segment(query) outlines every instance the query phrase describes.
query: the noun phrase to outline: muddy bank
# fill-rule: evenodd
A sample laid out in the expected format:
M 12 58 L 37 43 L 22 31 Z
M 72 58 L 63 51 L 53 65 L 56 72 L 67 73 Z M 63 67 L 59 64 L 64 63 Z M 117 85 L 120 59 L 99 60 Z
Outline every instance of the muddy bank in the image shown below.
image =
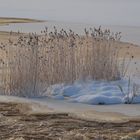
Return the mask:
M 76 117 L 74 117 L 67 113 L 30 113 L 30 108 L 27 104 L 15 103 L 11 103 L 13 102 L 7 103 L 1 102 L 0 105 L 0 139 L 3 140 L 16 139 L 31 140 L 95 140 L 99 139 L 108 140 L 119 140 L 121 137 L 126 135 L 131 132 L 136 132 L 140 127 L 140 121 L 136 120 L 134 121 L 130 121 L 122 123 L 99 122 L 95 121 L 91 121 L 80 119 Z

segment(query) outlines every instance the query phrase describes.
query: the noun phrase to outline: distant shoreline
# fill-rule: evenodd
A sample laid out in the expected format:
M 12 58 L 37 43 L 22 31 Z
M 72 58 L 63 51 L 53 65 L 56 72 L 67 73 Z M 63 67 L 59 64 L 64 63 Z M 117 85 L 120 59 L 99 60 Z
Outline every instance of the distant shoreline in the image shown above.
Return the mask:
M 27 23 L 40 22 L 44 22 L 44 20 L 40 20 L 27 18 L 21 18 L 7 17 L 0 17 L 0 25 L 6 25 L 14 23 Z

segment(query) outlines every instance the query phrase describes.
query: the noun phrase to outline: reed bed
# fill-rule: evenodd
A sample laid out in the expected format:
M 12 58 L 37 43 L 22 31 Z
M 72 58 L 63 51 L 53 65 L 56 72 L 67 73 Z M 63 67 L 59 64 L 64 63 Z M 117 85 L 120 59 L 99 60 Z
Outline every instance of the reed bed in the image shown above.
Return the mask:
M 121 33 L 111 33 L 111 31 L 107 29 L 102 31 L 101 27 L 87 30 L 85 28 L 85 34 L 81 36 L 72 31 L 73 30 L 66 31 L 63 29 L 59 31 L 54 27 L 54 32 L 48 32 L 47 26 L 43 32 L 42 30 L 40 35 L 33 33 L 23 35 L 19 34 L 18 39 L 14 41 L 9 39 L 8 44 L 0 44 L 0 51 L 3 55 L 0 56 L 0 82 L 1 94 L 11 95 L 28 96 L 40 96 L 50 85 L 63 83 L 70 84 L 77 80 L 84 80 L 88 79 L 97 80 L 108 80 L 108 81 L 121 79 L 124 75 L 124 59 L 121 63 L 118 56 L 120 51 L 119 42 L 121 37 Z

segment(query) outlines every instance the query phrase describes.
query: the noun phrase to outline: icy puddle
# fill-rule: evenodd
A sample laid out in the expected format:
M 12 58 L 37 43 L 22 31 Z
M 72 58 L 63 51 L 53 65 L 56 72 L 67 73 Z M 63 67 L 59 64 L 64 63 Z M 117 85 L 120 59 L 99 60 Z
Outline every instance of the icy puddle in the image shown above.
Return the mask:
M 24 105 L 24 104 L 28 105 L 30 109 L 31 109 L 29 113 L 67 113 L 71 115 L 69 116 L 72 116 L 88 120 L 111 122 L 125 122 L 131 120 L 139 120 L 140 118 L 140 105 L 138 104 L 134 104 L 128 105 L 124 104 L 116 105 L 91 105 L 79 103 L 74 103 L 68 102 L 65 100 L 59 100 L 47 98 L 33 98 L 31 99 L 23 98 L 8 96 L 0 96 L 0 102 L 7 103 L 19 103 Z M 24 110 L 27 111 L 28 113 L 28 110 Z

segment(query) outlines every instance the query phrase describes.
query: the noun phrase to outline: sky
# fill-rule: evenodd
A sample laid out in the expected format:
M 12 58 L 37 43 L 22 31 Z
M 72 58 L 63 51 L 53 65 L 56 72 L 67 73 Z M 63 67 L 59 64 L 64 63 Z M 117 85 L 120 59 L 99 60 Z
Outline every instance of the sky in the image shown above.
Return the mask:
M 136 26 L 140 26 L 140 19 L 139 15 L 140 13 L 140 0 L 0 0 L 0 17 L 23 17 L 41 19 L 51 20 L 62 21 L 87 23 L 91 23 L 109 25 L 121 25 Z

